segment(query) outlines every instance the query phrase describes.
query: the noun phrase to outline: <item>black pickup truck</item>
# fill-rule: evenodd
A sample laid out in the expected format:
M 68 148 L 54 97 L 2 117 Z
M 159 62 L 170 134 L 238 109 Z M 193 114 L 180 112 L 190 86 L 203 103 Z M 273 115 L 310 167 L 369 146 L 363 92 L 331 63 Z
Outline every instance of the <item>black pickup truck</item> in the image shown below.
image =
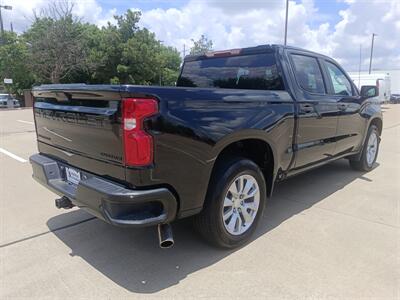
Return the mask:
M 120 85 L 44 85 L 34 89 L 34 114 L 39 154 L 32 155 L 33 178 L 62 197 L 55 200 L 58 208 L 80 207 L 110 224 L 131 227 L 158 225 L 161 247 L 172 246 L 173 241 L 170 223 L 177 219 L 193 216 L 194 226 L 205 238 L 216 245 L 228 248 L 236 247 L 249 239 L 262 215 L 267 198 L 271 196 L 275 182 L 341 158 L 348 158 L 353 169 L 371 171 L 376 160 L 382 129 L 382 116 L 379 104 L 373 99 L 377 94 L 376 86 L 365 86 L 359 91 L 339 64 L 331 58 L 301 49 L 276 45 L 265 45 L 249 48 L 213 52 L 203 55 L 186 57 L 176 87 Z

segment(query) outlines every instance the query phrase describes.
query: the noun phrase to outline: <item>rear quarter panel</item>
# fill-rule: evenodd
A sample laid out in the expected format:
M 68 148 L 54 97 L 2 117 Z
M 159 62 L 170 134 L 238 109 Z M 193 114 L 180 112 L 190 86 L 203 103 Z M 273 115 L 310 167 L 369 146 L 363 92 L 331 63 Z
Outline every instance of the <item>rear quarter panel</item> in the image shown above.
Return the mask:
M 292 99 L 286 91 L 265 91 L 243 90 L 187 88 L 139 87 L 129 87 L 122 93 L 122 97 L 153 97 L 160 100 L 160 114 L 147 121 L 145 125 L 154 137 L 155 148 L 154 167 L 142 169 L 139 186 L 164 185 L 174 189 L 179 198 L 180 216 L 190 215 L 199 211 L 203 204 L 214 162 L 220 152 L 227 146 L 235 141 L 252 138 L 263 140 L 270 144 L 274 154 L 275 164 L 275 173 L 279 168 L 286 169 L 289 165 L 292 156 L 290 152 L 294 125 L 294 107 Z M 134 179 L 136 171 L 127 169 L 126 180 Z

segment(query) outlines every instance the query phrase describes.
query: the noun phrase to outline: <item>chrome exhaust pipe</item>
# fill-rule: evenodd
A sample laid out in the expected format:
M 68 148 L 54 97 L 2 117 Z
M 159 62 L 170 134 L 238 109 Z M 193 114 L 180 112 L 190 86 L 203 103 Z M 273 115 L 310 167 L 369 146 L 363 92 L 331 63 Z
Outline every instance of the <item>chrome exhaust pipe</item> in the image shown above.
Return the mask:
M 166 248 L 170 248 L 174 245 L 174 241 L 172 232 L 172 228 L 170 224 L 159 224 L 158 227 L 158 232 L 159 244 L 161 248 L 166 249 Z

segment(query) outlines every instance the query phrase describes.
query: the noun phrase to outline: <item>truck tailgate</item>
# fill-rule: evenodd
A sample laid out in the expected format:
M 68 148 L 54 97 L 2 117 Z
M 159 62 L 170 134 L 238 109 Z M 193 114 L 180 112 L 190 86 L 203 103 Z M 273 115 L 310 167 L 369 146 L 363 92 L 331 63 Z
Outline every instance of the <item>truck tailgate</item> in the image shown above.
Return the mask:
M 35 100 L 34 113 L 39 151 L 44 154 L 59 158 L 72 165 L 76 164 L 90 172 L 103 175 L 125 179 L 123 152 L 123 143 L 121 121 L 121 97 L 118 89 L 108 87 L 108 90 L 64 89 L 60 90 L 54 89 L 33 90 Z

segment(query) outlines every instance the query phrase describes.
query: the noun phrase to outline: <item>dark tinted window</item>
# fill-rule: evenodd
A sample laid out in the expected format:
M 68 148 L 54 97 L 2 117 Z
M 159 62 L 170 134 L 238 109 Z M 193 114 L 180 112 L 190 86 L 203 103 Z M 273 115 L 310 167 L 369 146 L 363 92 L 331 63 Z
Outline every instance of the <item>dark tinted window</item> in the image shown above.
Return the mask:
M 292 55 L 292 59 L 294 64 L 296 78 L 301 87 L 306 90 L 310 92 L 323 94 L 325 93 L 325 89 L 322 75 L 317 59 L 312 57 L 300 55 Z
M 352 94 L 352 86 L 350 82 L 343 72 L 335 65 L 334 64 L 330 62 L 326 62 L 326 66 L 333 86 L 334 92 L 337 95 L 351 96 Z
M 195 61 L 191 61 L 185 62 L 181 76 L 177 83 L 178 86 L 211 88 L 212 87 L 220 88 L 241 89 L 272 90 L 284 90 L 282 79 L 278 71 L 274 54 L 272 53 L 261 54 L 212 58 Z

